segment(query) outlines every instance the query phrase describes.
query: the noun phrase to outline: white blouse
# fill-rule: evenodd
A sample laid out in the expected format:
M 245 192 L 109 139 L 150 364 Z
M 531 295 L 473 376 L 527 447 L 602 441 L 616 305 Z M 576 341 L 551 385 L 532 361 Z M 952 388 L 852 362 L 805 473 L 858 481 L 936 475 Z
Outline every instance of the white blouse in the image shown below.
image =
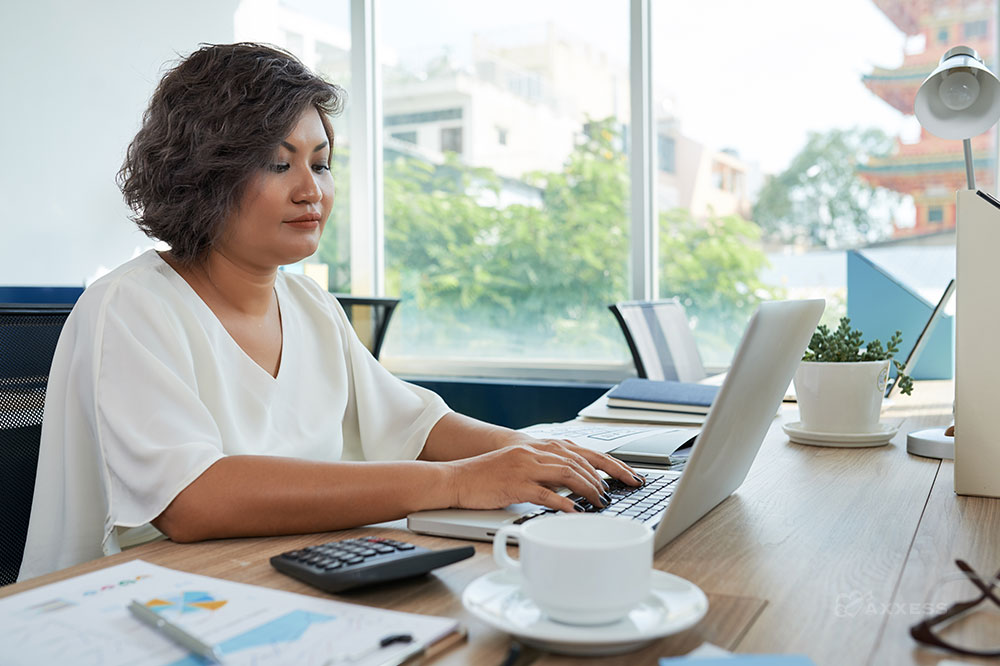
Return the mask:
M 278 377 L 272 377 L 240 348 L 198 294 L 154 251 L 149 251 L 102 278 L 84 292 L 64 326 L 50 370 L 32 511 L 19 579 L 25 579 L 119 551 L 119 530 L 145 526 L 166 508 L 176 495 L 222 456 L 244 454 L 283 456 L 319 461 L 416 459 L 432 427 L 449 411 L 438 395 L 395 378 L 376 361 L 358 339 L 338 301 L 308 278 L 280 272 L 275 285 L 284 336 Z

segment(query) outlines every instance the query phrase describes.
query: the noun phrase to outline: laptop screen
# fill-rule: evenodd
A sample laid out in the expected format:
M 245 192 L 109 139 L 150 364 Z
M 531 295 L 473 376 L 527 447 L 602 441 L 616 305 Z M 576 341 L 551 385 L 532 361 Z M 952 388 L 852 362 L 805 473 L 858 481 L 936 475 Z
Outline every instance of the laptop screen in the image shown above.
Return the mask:
M 904 366 L 904 373 L 910 375 L 913 370 L 937 323 L 944 312 L 946 306 L 955 290 L 955 279 L 951 279 L 944 292 L 934 308 L 906 359 Z M 898 384 L 898 373 L 888 381 L 885 393 L 886 398 L 891 397 L 896 391 Z

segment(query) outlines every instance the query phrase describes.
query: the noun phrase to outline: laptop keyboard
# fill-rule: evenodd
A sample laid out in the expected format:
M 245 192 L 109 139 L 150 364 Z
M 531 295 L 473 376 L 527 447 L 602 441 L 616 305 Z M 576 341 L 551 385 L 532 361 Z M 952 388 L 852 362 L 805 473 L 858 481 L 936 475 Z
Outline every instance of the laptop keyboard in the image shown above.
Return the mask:
M 571 494 L 569 498 L 584 508 L 586 512 L 620 515 L 644 522 L 654 521 L 665 508 L 673 495 L 674 485 L 680 476 L 650 472 L 646 474 L 646 484 L 639 487 L 630 486 L 616 479 L 605 479 L 611 488 L 606 492 L 611 498 L 611 503 L 605 508 L 596 507 L 583 497 Z M 517 518 L 513 524 L 521 524 L 533 518 L 555 512 L 554 509 L 542 508 Z

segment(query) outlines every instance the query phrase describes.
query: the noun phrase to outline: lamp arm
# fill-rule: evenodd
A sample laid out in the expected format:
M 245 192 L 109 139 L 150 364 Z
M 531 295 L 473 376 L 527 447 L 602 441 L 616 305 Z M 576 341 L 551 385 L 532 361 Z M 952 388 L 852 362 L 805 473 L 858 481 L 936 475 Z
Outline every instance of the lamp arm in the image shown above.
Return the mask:
M 967 138 L 963 140 L 964 157 L 966 169 L 967 185 L 969 190 L 976 190 L 971 144 L 971 140 Z

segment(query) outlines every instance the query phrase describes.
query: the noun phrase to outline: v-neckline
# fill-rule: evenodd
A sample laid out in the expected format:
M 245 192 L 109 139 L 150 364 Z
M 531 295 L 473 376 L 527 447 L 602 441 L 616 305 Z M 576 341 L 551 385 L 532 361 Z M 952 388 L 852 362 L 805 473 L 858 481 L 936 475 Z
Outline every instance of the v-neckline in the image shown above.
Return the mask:
M 216 314 L 185 278 L 179 273 L 155 250 L 151 250 L 159 261 L 170 271 L 174 279 L 178 280 L 194 299 L 203 311 L 222 331 L 241 356 L 272 382 L 278 382 L 287 364 L 285 338 L 285 311 L 282 305 L 283 300 L 281 296 L 279 287 L 280 277 L 276 276 L 274 287 L 275 300 L 278 309 L 279 327 L 281 337 L 277 373 L 273 375 L 245 351 L 235 339 Z

